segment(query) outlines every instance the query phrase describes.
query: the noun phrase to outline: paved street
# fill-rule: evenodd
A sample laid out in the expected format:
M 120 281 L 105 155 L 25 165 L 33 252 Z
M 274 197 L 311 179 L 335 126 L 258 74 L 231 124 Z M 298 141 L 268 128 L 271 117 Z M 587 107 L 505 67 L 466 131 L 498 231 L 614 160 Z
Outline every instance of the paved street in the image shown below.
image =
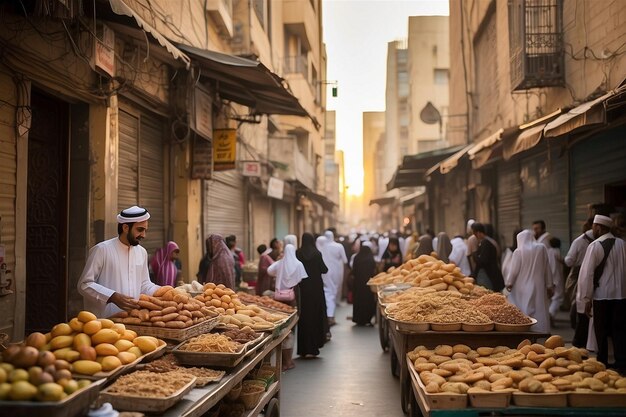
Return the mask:
M 296 368 L 283 374 L 283 384 L 281 390 L 281 416 L 286 417 L 321 417 L 330 416 L 343 417 L 351 416 L 368 417 L 372 416 L 399 417 L 404 416 L 400 407 L 399 381 L 390 374 L 389 353 L 383 353 L 378 340 L 378 329 L 357 327 L 345 318 L 352 314 L 352 306 L 344 306 L 337 310 L 338 325 L 332 327 L 333 339 L 322 349 L 321 358 L 309 360 L 296 359 Z M 563 336 L 566 343 L 570 343 L 573 335 L 565 312 L 560 311 L 552 331 Z
M 399 381 L 390 374 L 389 353 L 383 353 L 379 343 L 377 328 L 356 327 L 345 318 L 352 313 L 352 306 L 344 306 L 337 310 L 337 325 L 332 328 L 333 338 L 322 350 L 320 358 L 306 360 L 296 359 L 296 368 L 283 374 L 283 383 L 281 389 L 281 416 L 286 417 L 302 417 L 347 416 L 372 417 L 376 416 L 395 417 L 403 416 L 400 406 Z

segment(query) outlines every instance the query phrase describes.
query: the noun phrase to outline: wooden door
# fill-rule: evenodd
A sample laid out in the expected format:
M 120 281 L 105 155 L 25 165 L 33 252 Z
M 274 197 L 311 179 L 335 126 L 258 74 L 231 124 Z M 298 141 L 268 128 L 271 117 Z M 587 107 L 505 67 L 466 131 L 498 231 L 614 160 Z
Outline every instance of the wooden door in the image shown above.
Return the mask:
M 47 331 L 55 324 L 66 320 L 67 290 L 67 234 L 68 156 L 67 152 L 69 111 L 67 103 L 33 89 L 31 100 L 32 124 L 28 139 L 27 221 L 26 252 L 27 259 L 26 280 L 26 314 L 25 321 L 26 333 L 37 331 Z

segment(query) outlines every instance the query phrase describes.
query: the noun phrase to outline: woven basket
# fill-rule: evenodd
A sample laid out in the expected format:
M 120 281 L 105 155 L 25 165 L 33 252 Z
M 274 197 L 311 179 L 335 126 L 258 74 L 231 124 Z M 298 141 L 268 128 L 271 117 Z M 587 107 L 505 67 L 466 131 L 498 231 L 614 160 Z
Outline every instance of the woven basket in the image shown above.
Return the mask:
M 241 392 L 239 399 L 243 404 L 246 410 L 250 410 L 254 408 L 259 402 L 262 396 L 265 392 L 265 387 L 257 384 L 245 384 L 247 385 L 246 389 Z M 253 382 L 251 381 L 245 381 L 248 382 Z
M 240 396 L 242 389 L 242 383 L 240 382 L 234 386 L 226 395 L 225 398 L 230 401 L 234 401 L 238 399 Z

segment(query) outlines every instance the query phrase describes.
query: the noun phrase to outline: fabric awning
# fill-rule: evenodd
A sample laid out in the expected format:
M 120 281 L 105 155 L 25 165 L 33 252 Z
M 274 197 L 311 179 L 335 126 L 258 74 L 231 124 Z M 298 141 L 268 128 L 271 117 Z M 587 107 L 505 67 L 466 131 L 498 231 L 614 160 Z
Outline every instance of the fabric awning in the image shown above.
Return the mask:
M 109 0 L 110 5 L 113 12 L 118 15 L 131 17 L 136 21 L 138 26 L 146 32 L 150 33 L 157 41 L 160 45 L 164 47 L 175 59 L 180 60 L 185 63 L 186 68 L 189 69 L 190 65 L 190 58 L 167 39 L 122 0 Z
M 398 166 L 392 178 L 387 184 L 387 190 L 391 190 L 396 188 L 407 187 L 423 186 L 427 184 L 426 173 L 430 167 L 460 150 L 461 146 L 439 149 L 427 152 L 423 152 L 418 154 L 404 156 L 402 164 Z
M 588 102 L 586 102 L 574 108 L 547 124 L 544 129 L 543 134 L 546 137 L 557 137 L 569 133 L 582 127 L 605 123 L 606 119 L 606 112 L 603 103 L 609 98 L 614 95 L 614 91 L 610 91 L 602 96 Z
M 427 171 L 427 175 L 430 175 L 438 169 L 443 175 L 449 172 L 457 166 L 459 161 L 474 145 L 474 143 L 463 148 L 438 164 L 434 166 Z
M 369 201 L 370 206 L 375 204 L 380 205 L 387 205 L 393 203 L 396 199 L 396 197 L 378 197 L 380 198 L 375 198 Z
M 510 140 L 503 141 L 502 155 L 504 160 L 508 160 L 513 156 L 517 154 L 530 149 L 537 145 L 541 140 L 543 136 L 543 130 L 547 124 L 543 123 L 524 130 L 516 137 Z
M 211 80 L 220 97 L 250 107 L 255 114 L 275 114 L 311 117 L 289 90 L 285 81 L 266 67 L 260 62 L 236 56 L 200 49 L 182 44 L 178 47 L 188 54 L 191 58 L 199 64 L 201 77 Z

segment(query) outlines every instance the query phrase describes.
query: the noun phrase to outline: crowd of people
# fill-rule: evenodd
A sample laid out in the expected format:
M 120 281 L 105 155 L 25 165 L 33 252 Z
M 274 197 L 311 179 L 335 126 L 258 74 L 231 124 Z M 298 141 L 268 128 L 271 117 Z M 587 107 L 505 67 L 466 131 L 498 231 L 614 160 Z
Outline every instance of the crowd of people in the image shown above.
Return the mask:
M 466 234 L 450 237 L 446 232 L 434 233 L 431 229 L 421 235 L 417 233 L 353 234 L 349 236 L 337 236 L 334 228 L 317 235 L 305 233 L 299 238 L 292 234 L 257 247 L 259 256 L 256 282 L 251 282 L 257 295 L 267 295 L 298 308 L 297 353 L 301 358 L 315 358 L 332 336 L 330 330 L 336 324 L 335 313 L 338 304 L 344 299 L 353 304 L 352 321 L 358 326 L 373 326 L 377 300 L 367 285 L 368 280 L 381 271 L 387 271 L 423 254 L 434 255 L 446 262 L 456 263 L 463 273 L 474 278 L 478 284 L 497 292 L 501 291 L 526 314 L 538 320 L 533 330 L 548 333 L 559 309 L 569 310 L 571 323 L 575 330 L 572 344 L 597 352 L 599 361 L 608 363 L 609 339 L 613 344 L 614 368 L 626 370 L 626 321 L 622 319 L 626 312 L 626 229 L 619 217 L 612 219 L 608 210 L 600 204 L 585 223 L 581 235 L 574 239 L 565 257 L 561 256 L 561 241 L 547 232 L 544 220 L 534 221 L 529 229 L 515 231 L 512 246 L 503 249 L 499 244 L 493 226 L 472 220 L 468 221 Z M 180 249 L 175 242 L 169 242 L 150 257 L 139 244 L 146 234 L 149 213 L 145 209 L 135 206 L 122 211 L 118 216 L 118 237 L 100 243 L 92 249 L 78 285 L 79 292 L 84 296 L 86 307 L 105 317 L 121 310 L 135 308 L 139 294 L 150 294 L 161 285 L 175 285 L 181 277 Z M 200 283 L 211 282 L 235 289 L 240 286 L 245 257 L 234 236 L 223 237 L 214 233 L 206 239 L 206 249 L 195 276 Z M 283 345 L 283 363 L 286 370 L 295 367 L 292 357 L 296 338 L 292 334 Z M 125 263 L 144 266 L 140 268 L 122 268 Z

